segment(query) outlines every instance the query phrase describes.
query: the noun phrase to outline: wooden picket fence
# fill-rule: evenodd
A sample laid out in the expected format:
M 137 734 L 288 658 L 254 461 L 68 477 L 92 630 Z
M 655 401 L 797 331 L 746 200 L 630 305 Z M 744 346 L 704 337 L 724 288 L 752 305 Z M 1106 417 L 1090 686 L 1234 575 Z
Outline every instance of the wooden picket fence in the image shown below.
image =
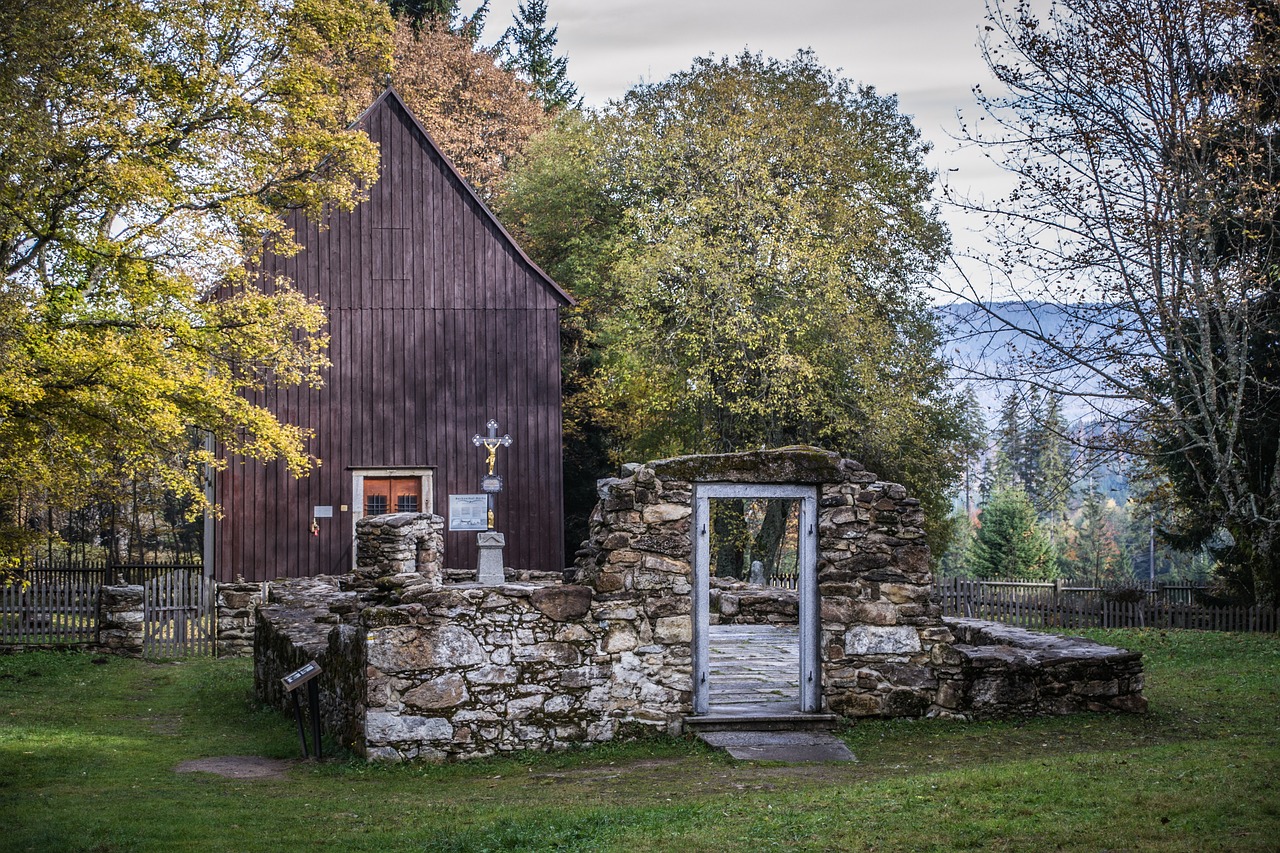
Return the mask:
M 144 656 L 155 658 L 213 654 L 216 634 L 216 584 L 204 575 L 202 565 L 185 563 L 112 565 L 104 562 L 88 562 L 71 565 L 34 564 L 22 571 L 23 583 L 0 587 L 0 643 L 31 645 L 72 645 L 98 642 L 98 593 L 103 585 L 121 583 L 142 585 L 144 589 Z
M 1266 607 L 1203 606 L 1195 604 L 1175 586 L 1173 594 L 1166 595 L 1160 590 L 1150 590 L 1139 601 L 1119 601 L 1109 598 L 1101 588 L 1048 583 L 983 581 L 943 577 L 935 582 L 944 614 L 995 621 L 1027 628 L 1176 628 L 1201 630 L 1274 633 L 1280 631 L 1280 608 Z
M 0 643 L 49 645 L 91 643 L 97 641 L 98 623 L 98 593 L 105 576 L 101 570 L 92 569 L 72 570 L 43 570 L 28 571 L 25 584 L 16 584 L 0 587 Z

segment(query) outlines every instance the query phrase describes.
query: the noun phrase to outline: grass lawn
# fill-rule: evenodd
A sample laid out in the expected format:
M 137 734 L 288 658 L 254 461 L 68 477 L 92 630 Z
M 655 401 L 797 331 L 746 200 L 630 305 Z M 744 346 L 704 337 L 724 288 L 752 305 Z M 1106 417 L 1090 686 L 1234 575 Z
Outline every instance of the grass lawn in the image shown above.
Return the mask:
M 1086 632 L 1093 638 L 1146 653 L 1149 716 L 1108 714 L 993 724 L 911 721 L 857 723 L 843 733 L 859 761 L 829 766 L 740 763 L 688 741 L 666 739 L 573 752 L 448 765 L 371 766 L 345 759 L 293 766 L 284 779 L 234 780 L 203 773 L 174 773 L 175 765 L 194 758 L 239 754 L 294 759 L 299 749 L 290 718 L 252 705 L 250 661 L 239 660 L 156 663 L 53 652 L 0 656 L 0 851 L 510 850 L 736 851 L 1055 850 L 1280 851 L 1280 637 L 1137 630 Z

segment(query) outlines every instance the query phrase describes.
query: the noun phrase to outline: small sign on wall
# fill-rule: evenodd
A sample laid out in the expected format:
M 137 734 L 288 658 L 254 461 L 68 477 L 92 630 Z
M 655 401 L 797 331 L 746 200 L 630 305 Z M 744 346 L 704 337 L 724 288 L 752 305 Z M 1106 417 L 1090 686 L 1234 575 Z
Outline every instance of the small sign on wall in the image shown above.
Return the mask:
M 333 508 L 331 504 L 327 506 L 313 506 L 313 518 L 329 518 L 333 517 Z
M 488 527 L 488 496 L 484 494 L 462 494 L 458 495 L 449 495 L 449 531 L 486 531 Z

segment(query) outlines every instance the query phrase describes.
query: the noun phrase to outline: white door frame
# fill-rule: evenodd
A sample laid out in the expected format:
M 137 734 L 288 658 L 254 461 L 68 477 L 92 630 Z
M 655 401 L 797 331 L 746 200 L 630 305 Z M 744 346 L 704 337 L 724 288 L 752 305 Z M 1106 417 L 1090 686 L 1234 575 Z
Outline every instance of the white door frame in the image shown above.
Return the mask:
M 695 483 L 693 489 L 693 591 L 693 710 L 695 714 L 707 714 L 709 705 L 709 658 L 710 498 L 755 499 L 791 499 L 800 501 L 799 534 L 799 632 L 800 682 L 799 709 L 806 714 L 821 711 L 822 685 L 819 655 L 820 629 L 820 600 L 817 581 L 817 514 L 818 490 L 817 486 L 731 483 Z

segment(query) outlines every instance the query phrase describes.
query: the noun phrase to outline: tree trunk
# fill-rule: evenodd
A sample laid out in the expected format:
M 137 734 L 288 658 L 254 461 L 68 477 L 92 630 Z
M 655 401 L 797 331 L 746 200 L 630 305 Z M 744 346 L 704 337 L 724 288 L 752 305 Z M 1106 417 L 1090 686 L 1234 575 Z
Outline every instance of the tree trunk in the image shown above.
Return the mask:
M 778 573 L 782 544 L 785 536 L 791 501 L 780 499 L 771 499 L 766 502 L 766 510 L 760 529 L 752 542 L 751 553 L 752 560 L 758 560 L 763 564 L 765 571 L 764 576 L 766 582 Z
M 718 577 L 741 579 L 745 576 L 745 558 L 744 547 L 746 539 L 746 527 L 744 515 L 744 502 L 740 499 L 724 499 L 711 501 L 711 508 L 713 537 L 712 550 L 715 556 L 714 565 L 714 575 Z

